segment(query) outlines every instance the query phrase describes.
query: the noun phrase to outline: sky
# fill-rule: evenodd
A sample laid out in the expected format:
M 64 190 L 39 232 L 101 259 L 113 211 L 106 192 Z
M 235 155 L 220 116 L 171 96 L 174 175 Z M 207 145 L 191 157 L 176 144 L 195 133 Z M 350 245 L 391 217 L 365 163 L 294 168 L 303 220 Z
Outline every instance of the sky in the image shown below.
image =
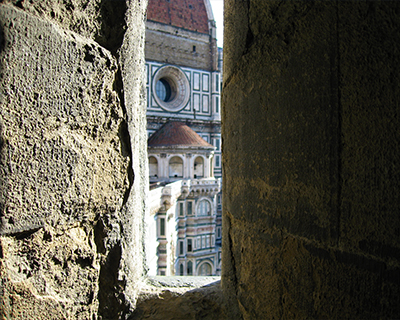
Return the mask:
M 217 43 L 218 47 L 223 47 L 223 4 L 224 0 L 210 0 L 210 2 L 212 7 L 214 18 L 216 22 L 217 26 Z

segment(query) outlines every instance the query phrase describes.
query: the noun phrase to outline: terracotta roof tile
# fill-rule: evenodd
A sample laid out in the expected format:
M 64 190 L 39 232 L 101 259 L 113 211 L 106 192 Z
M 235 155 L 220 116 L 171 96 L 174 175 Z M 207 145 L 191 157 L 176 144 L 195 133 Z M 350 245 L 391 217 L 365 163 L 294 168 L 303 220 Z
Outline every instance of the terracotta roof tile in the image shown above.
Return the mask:
M 148 0 L 147 19 L 153 21 L 162 23 L 174 26 L 201 33 L 209 34 L 208 25 L 208 18 L 204 0 Z
M 151 147 L 198 147 L 210 149 L 214 149 L 214 147 L 203 139 L 194 131 L 183 122 L 177 121 L 170 121 L 163 125 L 159 130 L 152 134 L 148 141 L 148 146 Z

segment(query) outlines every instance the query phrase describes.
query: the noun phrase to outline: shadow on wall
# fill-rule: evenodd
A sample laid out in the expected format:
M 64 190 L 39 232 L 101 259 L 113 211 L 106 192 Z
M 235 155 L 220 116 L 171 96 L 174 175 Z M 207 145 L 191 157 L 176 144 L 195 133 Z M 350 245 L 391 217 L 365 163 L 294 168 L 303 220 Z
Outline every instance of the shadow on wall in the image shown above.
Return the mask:
M 126 1 L 115 1 L 103 0 L 101 3 L 101 12 L 102 22 L 100 32 L 101 33 L 96 35 L 95 41 L 112 52 L 114 56 L 117 50 L 121 47 L 126 28 L 125 14 L 127 9 Z

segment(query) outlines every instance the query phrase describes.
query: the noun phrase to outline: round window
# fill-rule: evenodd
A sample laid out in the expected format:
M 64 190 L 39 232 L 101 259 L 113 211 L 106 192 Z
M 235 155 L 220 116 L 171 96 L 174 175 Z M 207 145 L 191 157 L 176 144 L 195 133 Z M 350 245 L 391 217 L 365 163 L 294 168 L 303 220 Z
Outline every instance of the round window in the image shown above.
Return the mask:
M 158 105 L 167 111 L 171 111 L 175 112 L 179 111 L 185 107 L 189 101 L 190 93 L 190 87 L 189 82 L 186 76 L 179 68 L 171 66 L 166 66 L 159 69 L 154 76 L 153 81 L 153 95 Z
M 160 99 L 165 102 L 169 102 L 171 98 L 171 87 L 167 80 L 168 79 L 163 78 L 159 80 L 158 80 L 156 84 L 156 94 L 158 97 Z

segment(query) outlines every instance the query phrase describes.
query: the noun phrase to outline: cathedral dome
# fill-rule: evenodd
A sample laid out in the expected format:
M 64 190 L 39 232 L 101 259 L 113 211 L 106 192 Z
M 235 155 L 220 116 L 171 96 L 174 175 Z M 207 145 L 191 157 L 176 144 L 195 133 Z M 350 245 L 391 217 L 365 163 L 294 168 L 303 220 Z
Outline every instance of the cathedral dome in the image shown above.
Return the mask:
M 188 126 L 184 122 L 176 121 L 170 121 L 165 124 L 149 138 L 148 143 L 148 147 L 174 147 L 193 148 L 208 149 L 213 150 L 216 148 L 207 142 Z
M 208 20 L 213 20 L 212 14 L 208 7 L 209 5 L 209 0 L 148 0 L 147 18 L 148 20 L 165 24 L 201 33 L 209 34 Z

